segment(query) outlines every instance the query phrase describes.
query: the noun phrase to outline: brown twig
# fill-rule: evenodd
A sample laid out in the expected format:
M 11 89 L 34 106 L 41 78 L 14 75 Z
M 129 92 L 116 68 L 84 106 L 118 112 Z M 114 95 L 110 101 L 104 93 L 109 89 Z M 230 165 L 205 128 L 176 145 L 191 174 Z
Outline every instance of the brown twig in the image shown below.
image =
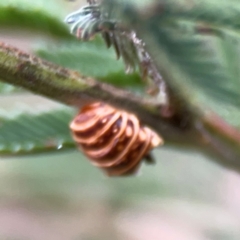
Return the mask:
M 212 156 L 214 161 L 240 172 L 240 146 L 239 135 L 233 134 L 233 131 L 227 130 L 227 124 L 223 127 L 219 125 L 219 120 L 215 118 L 210 118 L 206 120 L 205 116 L 198 112 L 192 111 L 184 101 L 183 99 L 178 99 L 173 92 L 170 96 L 174 109 L 167 109 L 154 101 L 146 100 L 137 96 L 130 92 L 116 88 L 110 85 L 99 82 L 92 78 L 83 75 L 75 71 L 70 70 L 45 61 L 0 42 L 0 78 L 4 81 L 13 85 L 20 86 L 33 92 L 50 98 L 63 103 L 80 108 L 84 104 L 96 101 L 102 101 L 131 112 L 137 115 L 140 120 L 148 125 L 163 137 L 168 145 L 185 147 L 186 149 L 193 148 Z
M 80 108 L 81 106 L 94 101 L 102 101 L 134 113 L 144 122 L 153 128 L 167 139 L 175 141 L 178 137 L 180 142 L 183 140 L 182 131 L 186 132 L 190 129 L 185 126 L 182 127 L 180 122 L 177 119 L 164 117 L 164 108 L 156 102 L 139 97 L 130 92 L 116 88 L 110 85 L 103 83 L 74 71 L 64 68 L 43 60 L 32 55 L 23 52 L 17 49 L 0 42 L 0 78 L 4 81 L 13 85 L 20 86 L 33 92 L 63 103 Z

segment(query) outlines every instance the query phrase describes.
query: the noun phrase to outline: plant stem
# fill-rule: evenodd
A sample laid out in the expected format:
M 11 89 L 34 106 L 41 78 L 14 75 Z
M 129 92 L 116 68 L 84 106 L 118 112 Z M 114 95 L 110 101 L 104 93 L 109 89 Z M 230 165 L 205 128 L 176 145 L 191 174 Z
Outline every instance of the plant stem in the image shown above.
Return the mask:
M 161 106 L 153 101 L 145 99 L 125 90 L 119 89 L 107 84 L 98 81 L 90 77 L 85 76 L 80 73 L 61 67 L 14 48 L 3 43 L 0 43 L 0 77 L 4 82 L 19 86 L 38 94 L 42 95 L 65 104 L 77 107 L 79 108 L 86 104 L 96 101 L 102 101 L 134 113 L 144 122 L 149 125 L 166 138 L 170 140 L 182 139 L 182 131 L 186 131 L 186 129 L 176 128 L 175 130 L 171 130 L 174 124 L 161 116 Z
M 165 113 L 170 111 L 154 101 L 144 99 L 129 92 L 98 81 L 92 78 L 85 76 L 80 73 L 55 65 L 0 42 L 0 77 L 4 82 L 19 86 L 36 93 L 71 106 L 80 107 L 88 103 L 96 101 L 102 101 L 117 107 L 136 114 L 141 121 L 149 126 L 162 136 L 167 145 L 196 149 L 212 157 L 211 159 L 227 167 L 240 172 L 240 135 L 233 134 L 233 130 L 229 130 L 231 127 L 226 124 L 220 126 L 219 118 L 207 118 L 201 113 L 196 114 L 196 111 L 192 111 L 187 105 L 179 105 L 179 102 L 184 102 L 184 99 L 173 99 L 177 96 L 170 92 L 173 104 L 176 103 L 176 107 L 174 110 L 174 115 L 169 115 Z

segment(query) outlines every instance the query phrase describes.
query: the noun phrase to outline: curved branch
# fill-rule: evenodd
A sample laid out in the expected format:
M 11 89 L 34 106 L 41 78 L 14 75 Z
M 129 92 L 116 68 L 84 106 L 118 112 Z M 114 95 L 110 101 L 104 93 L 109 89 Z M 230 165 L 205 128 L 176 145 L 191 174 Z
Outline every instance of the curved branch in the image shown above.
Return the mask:
M 82 105 L 95 101 L 102 101 L 131 112 L 137 115 L 140 120 L 149 126 L 162 136 L 167 144 L 174 146 L 183 146 L 187 148 L 197 149 L 213 157 L 212 159 L 222 165 L 240 172 L 240 143 L 239 139 L 232 135 L 224 128 L 218 127 L 216 118 L 207 118 L 202 114 L 192 110 L 188 105 L 184 99 L 180 99 L 172 93 L 169 94 L 174 105 L 175 109 L 167 109 L 159 103 L 141 98 L 128 91 L 122 90 L 83 75 L 77 72 L 55 65 L 2 43 L 0 43 L 0 78 L 4 81 L 13 85 L 20 86 L 33 92 L 63 103 L 80 108 Z M 228 143 L 234 141 L 234 146 Z

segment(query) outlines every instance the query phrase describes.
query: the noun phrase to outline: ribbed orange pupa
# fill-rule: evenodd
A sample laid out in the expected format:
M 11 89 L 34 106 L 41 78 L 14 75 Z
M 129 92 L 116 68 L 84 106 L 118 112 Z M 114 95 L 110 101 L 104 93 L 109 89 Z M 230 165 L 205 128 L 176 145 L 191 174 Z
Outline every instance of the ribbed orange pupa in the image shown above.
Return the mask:
M 82 108 L 79 114 L 73 120 L 70 125 L 74 139 L 82 151 L 90 160 L 92 164 L 104 170 L 108 176 L 114 176 L 129 175 L 136 172 L 139 167 L 142 160 L 149 155 L 150 150 L 159 145 L 163 144 L 163 140 L 157 134 L 147 127 L 142 125 L 136 116 L 125 111 L 116 109 L 109 105 L 97 101 L 96 103 L 90 104 Z

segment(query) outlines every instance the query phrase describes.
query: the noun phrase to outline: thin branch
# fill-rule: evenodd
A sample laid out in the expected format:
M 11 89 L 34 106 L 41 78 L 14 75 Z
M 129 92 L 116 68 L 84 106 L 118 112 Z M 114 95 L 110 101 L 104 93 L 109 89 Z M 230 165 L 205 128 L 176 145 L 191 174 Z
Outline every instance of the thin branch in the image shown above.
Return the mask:
M 119 89 L 86 76 L 74 71 L 55 65 L 2 43 L 0 43 L 0 78 L 4 81 L 11 84 L 22 87 L 36 93 L 66 104 L 80 108 L 82 105 L 95 101 L 102 101 L 131 112 L 137 115 L 140 120 L 149 126 L 162 136 L 167 144 L 174 146 L 182 146 L 188 148 L 196 149 L 212 157 L 211 159 L 222 165 L 240 172 L 240 145 L 239 138 L 230 134 L 226 127 L 218 127 L 219 120 L 215 118 L 211 118 L 207 119 L 204 115 L 198 114 L 190 109 L 184 99 L 178 99 L 174 94 L 170 92 L 171 99 L 176 109 L 168 109 L 153 101 L 146 100 L 127 91 Z
M 171 130 L 175 123 L 172 122 L 167 118 L 162 117 L 163 110 L 161 106 L 152 101 L 146 100 L 129 92 L 98 81 L 92 78 L 83 75 L 75 71 L 70 70 L 40 59 L 34 56 L 21 51 L 4 43 L 0 43 L 0 78 L 7 83 L 22 87 L 36 93 L 68 105 L 74 106 L 79 108 L 84 105 L 94 101 L 102 101 L 134 113 L 144 122 L 153 128 L 162 135 L 165 139 L 176 142 L 177 141 L 182 142 L 183 139 L 182 132 L 187 132 L 187 128 L 175 127 L 177 129 Z

